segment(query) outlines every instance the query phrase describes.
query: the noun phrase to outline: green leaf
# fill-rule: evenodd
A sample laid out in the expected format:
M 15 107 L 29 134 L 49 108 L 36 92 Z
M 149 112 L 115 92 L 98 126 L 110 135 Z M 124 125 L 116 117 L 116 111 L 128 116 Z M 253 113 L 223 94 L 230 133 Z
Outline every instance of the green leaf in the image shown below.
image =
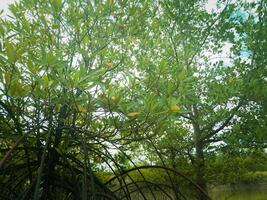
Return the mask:
M 175 112 L 175 113 L 180 111 L 180 107 L 178 105 L 174 104 L 172 105 L 170 105 L 170 110 L 171 112 Z
M 76 71 L 75 72 L 73 76 L 73 82 L 75 86 L 78 82 L 80 77 L 80 71 L 78 70 Z
M 23 93 L 23 86 L 21 82 L 19 81 L 20 80 L 14 79 L 10 85 L 9 90 L 11 95 L 15 97 L 20 97 L 24 96 Z
M 38 70 L 36 66 L 35 66 L 31 60 L 30 59 L 27 63 L 27 66 L 29 70 L 32 74 L 36 74 L 36 73 Z
M 86 75 L 86 69 L 84 65 L 82 64 L 80 64 L 79 71 L 80 69 L 79 75 L 80 73 L 80 77 L 82 77 Z
M 46 86 L 50 85 L 49 84 L 49 79 L 47 75 L 44 75 L 43 78 L 42 78 Z
M 89 75 L 84 76 L 79 80 L 79 84 L 83 84 L 88 83 L 91 81 L 95 82 L 95 81 L 99 80 L 100 76 L 102 76 L 106 70 L 102 68 L 98 68 L 100 69 L 92 70 Z
M 6 48 L 6 52 L 7 54 L 8 60 L 10 63 L 14 63 L 16 59 L 16 55 L 15 48 L 11 43 L 7 42 L 5 44 Z
M 5 81 L 6 86 L 7 85 L 10 84 L 11 78 L 12 78 L 12 74 L 10 72 L 6 72 L 4 75 Z
M 136 117 L 142 113 L 138 112 L 131 112 L 126 114 L 128 115 L 126 116 L 131 117 Z
M 78 111 L 82 113 L 85 113 L 87 111 L 85 107 L 81 105 L 78 105 Z
M 0 34 L 3 36 L 5 32 L 4 29 L 3 25 L 0 23 Z
M 183 81 L 185 79 L 186 75 L 187 72 L 185 68 L 184 67 L 180 73 L 179 73 L 178 77 L 179 81 Z

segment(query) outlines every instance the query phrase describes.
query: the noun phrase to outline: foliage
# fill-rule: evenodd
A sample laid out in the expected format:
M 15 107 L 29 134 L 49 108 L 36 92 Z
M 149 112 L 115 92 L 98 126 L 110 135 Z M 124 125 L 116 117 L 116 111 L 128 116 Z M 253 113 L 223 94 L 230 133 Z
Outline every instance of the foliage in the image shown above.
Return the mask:
M 105 198 L 131 198 L 129 192 L 136 191 L 145 196 L 135 182 L 150 176 L 154 188 L 153 172 L 138 169 L 137 165 L 154 164 L 165 166 L 165 171 L 170 171 L 170 167 L 191 176 L 199 185 L 189 182 L 189 186 L 195 188 L 198 199 L 206 199 L 207 182 L 212 183 L 221 177 L 224 182 L 234 182 L 249 171 L 259 170 L 260 166 L 253 167 L 253 155 L 260 159 L 265 156 L 266 140 L 266 79 L 266 5 L 265 1 L 245 2 L 218 1 L 218 10 L 210 13 L 204 8 L 206 1 L 193 1 L 189 0 L 177 1 L 129 1 L 125 0 L 87 1 L 61 0 L 22 0 L 10 6 L 11 16 L 0 20 L 0 142 L 1 146 L 0 179 L 3 184 L 2 188 L 12 187 L 3 193 L 3 198 L 34 199 L 96 199 L 98 194 Z M 173 177 L 169 175 L 166 182 L 178 199 L 183 195 L 179 189 L 175 190 Z M 111 174 L 116 177 L 115 187 L 102 184 Z M 129 168 L 136 168 L 134 178 L 130 178 Z M 177 181 L 181 183 L 187 178 L 180 174 Z M 128 188 L 127 178 L 136 188 Z M 226 46 L 231 46 L 228 53 L 224 53 Z M 152 185 L 141 185 L 151 190 Z

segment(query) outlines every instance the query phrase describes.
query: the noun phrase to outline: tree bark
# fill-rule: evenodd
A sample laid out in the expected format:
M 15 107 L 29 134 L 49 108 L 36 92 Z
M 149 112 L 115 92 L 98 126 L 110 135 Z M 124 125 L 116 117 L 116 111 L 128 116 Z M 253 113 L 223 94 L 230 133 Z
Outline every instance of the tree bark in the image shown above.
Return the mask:
M 194 119 L 192 122 L 194 133 L 194 144 L 196 153 L 195 154 L 194 166 L 196 175 L 196 182 L 202 189 L 208 193 L 207 188 L 207 182 L 205 178 L 205 168 L 204 149 L 204 143 L 202 139 L 202 132 L 200 126 L 197 121 L 197 115 L 198 115 L 196 107 L 193 107 Z M 198 195 L 198 199 L 201 200 L 206 200 L 207 198 L 203 193 L 199 192 Z

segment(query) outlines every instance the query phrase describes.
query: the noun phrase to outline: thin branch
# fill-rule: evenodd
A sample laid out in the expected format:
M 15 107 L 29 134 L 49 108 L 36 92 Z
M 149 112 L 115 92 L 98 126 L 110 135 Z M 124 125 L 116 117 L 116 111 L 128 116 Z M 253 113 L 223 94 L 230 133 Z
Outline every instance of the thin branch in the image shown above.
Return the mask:
M 222 130 L 227 126 L 228 126 L 230 122 L 235 115 L 236 113 L 242 105 L 240 102 L 231 112 L 231 115 L 223 122 L 221 126 L 216 129 L 212 131 L 201 139 L 206 140 L 218 133 L 218 132 Z

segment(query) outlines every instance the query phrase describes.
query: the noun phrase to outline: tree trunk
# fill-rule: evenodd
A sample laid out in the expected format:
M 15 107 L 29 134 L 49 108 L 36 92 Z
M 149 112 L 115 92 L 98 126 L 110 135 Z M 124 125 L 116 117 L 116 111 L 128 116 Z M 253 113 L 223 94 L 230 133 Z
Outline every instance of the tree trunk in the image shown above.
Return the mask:
M 201 141 L 196 140 L 195 143 L 196 152 L 195 165 L 196 178 L 196 182 L 204 191 L 208 192 L 207 189 L 207 182 L 205 178 L 205 162 L 204 158 L 203 145 Z M 200 200 L 202 200 L 206 199 L 206 196 L 201 193 L 201 194 L 198 195 Z
M 196 120 L 193 120 L 192 122 L 194 133 L 194 144 L 196 152 L 195 157 L 194 164 L 196 176 L 196 183 L 207 193 L 208 193 L 207 188 L 207 182 L 205 178 L 205 167 L 204 150 L 203 152 L 204 145 L 201 136 L 201 131 L 200 126 Z M 203 193 L 199 192 L 198 195 L 198 199 L 201 200 L 206 200 L 207 198 Z M 196 119 L 198 114 L 197 111 L 196 107 L 193 107 L 194 119 Z

